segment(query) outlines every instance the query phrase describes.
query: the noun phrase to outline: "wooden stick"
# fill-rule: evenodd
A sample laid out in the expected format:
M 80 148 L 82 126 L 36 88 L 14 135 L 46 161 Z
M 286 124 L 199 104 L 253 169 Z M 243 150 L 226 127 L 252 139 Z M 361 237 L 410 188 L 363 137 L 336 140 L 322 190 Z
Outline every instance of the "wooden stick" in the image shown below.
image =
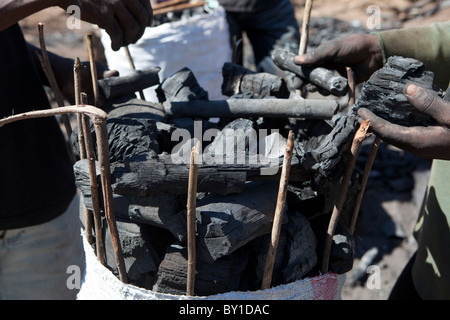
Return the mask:
M 152 5 L 152 7 L 153 11 L 158 10 L 162 8 L 163 8 L 179 4 L 187 3 L 191 0 L 169 0 L 164 2 L 163 2 Z
M 94 106 L 98 106 L 99 92 L 99 88 L 97 80 L 98 80 L 97 68 L 96 66 L 94 52 L 93 46 L 92 33 L 88 33 L 85 38 L 86 40 L 86 45 L 88 49 L 88 53 L 89 57 L 91 74 L 92 80 L 93 89 L 94 97 Z
M 126 56 L 130 66 L 130 69 L 133 71 L 137 70 L 136 69 L 135 65 L 130 52 L 128 46 L 125 46 L 124 48 Z M 144 95 L 143 90 L 139 90 L 139 93 L 141 100 L 145 100 L 145 96 Z
M 198 171 L 199 143 L 192 148 L 191 152 L 189 174 L 188 190 L 187 209 L 187 233 L 188 237 L 187 241 L 188 245 L 188 257 L 187 280 L 187 295 L 191 296 L 194 295 L 195 279 L 196 255 L 196 232 L 195 228 L 196 224 L 196 216 L 195 218 L 197 189 Z
M 82 123 L 84 134 L 86 149 L 86 157 L 88 161 L 88 164 L 90 180 L 91 194 L 93 210 L 96 247 L 96 253 L 98 261 L 103 265 L 105 265 L 105 251 L 102 233 L 102 228 L 100 210 L 100 196 L 99 196 L 97 180 L 94 146 L 92 139 L 89 121 L 89 117 L 82 113 Z M 85 93 L 81 93 L 80 98 L 83 105 L 87 105 L 87 96 Z M 92 216 L 89 211 L 89 221 Z M 86 222 L 86 229 L 88 229 L 88 225 Z
M 81 76 L 82 66 L 79 58 L 76 58 L 74 65 L 74 87 L 75 101 L 76 105 L 81 107 L 80 99 L 81 89 Z M 78 137 L 79 146 L 80 150 L 80 159 L 86 159 L 86 152 L 84 135 L 82 121 L 82 114 L 77 114 Z
M 86 238 L 89 244 L 92 245 L 94 242 L 94 238 L 92 233 L 93 227 L 93 222 L 92 215 L 89 209 L 85 206 L 84 205 L 85 221 L 85 228 Z
M 322 273 L 326 273 L 328 270 L 332 241 L 334 234 L 346 196 L 348 187 L 355 165 L 362 143 L 367 136 L 367 132 L 369 127 L 369 120 L 364 120 L 355 134 L 351 147 L 351 155 L 342 179 L 340 187 L 328 227 L 322 263 Z
M 75 102 L 78 107 L 81 107 L 81 72 L 82 68 L 80 60 L 77 58 L 74 63 L 74 88 Z M 80 159 L 86 159 L 87 157 L 85 143 L 85 133 L 86 131 L 83 125 L 83 121 L 84 115 L 80 113 L 76 115 L 77 119 L 78 140 L 80 151 Z M 91 231 L 92 229 L 92 218 L 90 213 L 86 206 L 84 206 L 85 214 L 85 223 L 86 237 L 88 242 L 91 243 L 93 242 Z M 90 135 L 90 130 L 88 134 Z
M 353 210 L 349 228 L 350 234 L 353 234 L 361 203 L 362 199 L 368 179 L 374 160 L 380 144 L 382 140 L 377 137 L 375 140 L 368 158 L 365 166 L 364 173 L 362 179 L 362 187 L 356 198 Z M 349 96 L 349 100 L 348 104 L 350 107 L 354 105 L 356 99 L 356 95 L 355 91 L 356 85 L 354 78 L 354 73 L 352 69 L 348 66 L 346 67 L 348 82 L 349 90 L 348 92 Z
M 98 156 L 104 201 L 104 206 L 105 214 L 111 235 L 113 246 L 115 253 L 115 258 L 118 269 L 120 280 L 124 283 L 128 283 L 123 254 L 117 227 L 113 206 L 113 198 L 111 185 L 110 164 L 109 156 L 108 135 L 106 123 L 106 119 L 93 121 L 94 125 L 98 144 Z
M 309 37 L 309 25 L 312 8 L 313 2 L 313 0 L 306 0 L 302 25 L 301 37 L 300 41 L 299 50 L 299 55 L 302 55 L 306 53 L 307 49 L 307 45 Z
M 351 157 L 347 166 L 346 170 L 342 179 L 341 184 L 337 198 L 328 227 L 322 263 L 322 273 L 326 273 L 328 270 L 333 236 L 336 228 L 347 192 L 348 185 L 351 178 L 362 143 L 368 136 L 367 132 L 369 128 L 369 121 L 365 120 L 360 126 L 354 137 L 351 148 Z M 349 90 L 349 106 L 352 106 L 355 102 L 355 88 L 356 84 L 354 78 L 354 72 L 350 67 L 346 67 Z
M 352 69 L 350 69 L 352 68 L 347 66 L 346 68 L 348 84 L 348 91 L 349 99 L 348 104 L 349 106 L 353 106 L 355 102 L 356 98 L 356 93 L 355 91 L 356 85 L 354 77 L 354 73 Z
M 349 228 L 351 234 L 353 234 L 355 227 L 360 207 L 364 193 L 373 163 L 375 159 L 378 150 L 381 143 L 382 142 L 380 138 L 376 137 L 371 149 L 370 153 L 365 165 L 364 173 L 362 179 L 362 188 L 358 194 L 355 202 L 351 220 Z
M 299 46 L 299 55 L 302 55 L 306 53 L 307 49 L 307 45 L 309 37 L 309 24 L 312 7 L 313 0 L 306 0 L 302 25 L 301 36 Z M 306 97 L 306 91 L 305 86 L 301 86 L 303 87 L 297 90 L 297 94 L 304 98 Z
M 107 114 L 102 110 L 93 106 L 86 105 L 82 107 L 78 106 L 70 106 L 44 110 L 32 111 L 11 116 L 6 118 L 0 119 L 0 127 L 6 124 L 21 120 L 27 119 L 47 117 L 69 113 L 84 114 L 88 115 L 93 123 L 94 123 L 98 145 L 98 149 L 102 186 L 104 194 L 104 199 L 105 213 L 109 227 L 113 245 L 116 263 L 118 267 L 119 275 L 121 281 L 127 284 L 127 277 L 125 269 L 125 264 L 114 213 L 112 201 L 112 194 L 110 173 L 109 152 L 109 148 L 107 140 L 107 128 L 106 126 Z
M 175 5 L 169 6 L 162 8 L 154 10 L 153 9 L 153 14 L 156 15 L 165 14 L 169 12 L 181 11 L 181 10 L 193 8 L 202 6 L 208 3 L 205 1 L 200 1 L 198 2 L 192 3 L 188 3 Z
M 93 227 L 93 220 L 91 212 L 86 206 L 84 206 L 85 216 L 85 230 L 86 236 L 88 243 L 92 245 L 94 242 L 94 238 L 92 233 Z M 89 133 L 86 129 L 86 124 L 88 127 L 88 117 L 83 115 L 83 130 L 86 138 L 87 133 L 90 137 L 90 131 Z M 86 104 L 87 104 L 86 100 L 84 99 L 86 95 L 82 93 L 81 98 L 81 103 Z M 92 175 L 90 180 L 91 186 L 91 194 L 92 192 L 92 187 L 93 181 L 97 181 L 96 180 L 92 180 Z M 89 154 L 87 152 L 88 160 L 90 159 Z M 87 163 L 90 165 L 90 162 Z M 98 253 L 97 251 L 97 255 L 98 257 Z M 86 141 L 88 140 L 87 138 Z
M 271 284 L 274 263 L 279 241 L 282 219 L 286 201 L 287 190 L 290 172 L 290 168 L 294 145 L 294 135 L 291 130 L 289 133 L 287 144 L 285 151 L 280 182 L 276 207 L 272 229 L 271 238 L 267 255 L 264 272 L 262 283 L 262 289 L 269 289 Z
M 86 105 L 81 108 L 75 105 L 71 105 L 69 106 L 64 106 L 59 108 L 42 110 L 31 111 L 18 114 L 14 115 L 4 118 L 0 119 L 0 128 L 6 124 L 7 124 L 21 120 L 49 117 L 57 115 L 67 114 L 72 113 L 76 114 L 81 113 L 88 115 L 92 122 L 92 119 L 98 119 L 102 120 L 107 118 L 107 113 L 100 109 L 90 105 Z
M 58 107 L 64 106 L 64 98 L 60 90 L 58 85 L 52 68 L 50 62 L 46 48 L 44 36 L 44 24 L 39 22 L 38 26 L 39 40 L 40 44 L 41 54 L 36 51 L 37 56 L 40 61 L 42 68 L 48 80 L 54 94 Z M 61 117 L 69 140 L 72 132 L 70 121 L 66 113 L 61 115 Z

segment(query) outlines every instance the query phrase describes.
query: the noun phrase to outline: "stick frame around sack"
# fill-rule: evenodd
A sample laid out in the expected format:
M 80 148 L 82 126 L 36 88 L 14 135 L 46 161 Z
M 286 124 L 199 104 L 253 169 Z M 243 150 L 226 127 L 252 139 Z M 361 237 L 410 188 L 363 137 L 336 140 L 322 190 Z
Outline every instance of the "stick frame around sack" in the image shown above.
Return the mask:
M 136 69 L 133 58 L 132 57 L 128 46 L 124 46 L 124 51 L 129 64 L 131 70 L 133 71 L 137 70 Z M 143 92 L 143 90 L 139 90 L 139 95 L 141 99 L 145 101 L 145 96 Z
M 329 262 L 333 238 L 339 219 L 340 215 L 347 193 L 348 186 L 351 178 L 362 143 L 367 136 L 367 132 L 370 124 L 368 120 L 364 120 L 359 127 L 354 136 L 351 147 L 351 154 L 344 173 L 332 213 L 328 226 L 323 254 L 321 272 L 324 274 L 328 272 Z
M 187 278 L 187 295 L 190 296 L 194 295 L 195 281 L 196 253 L 196 232 L 195 228 L 196 224 L 196 216 L 195 218 L 197 188 L 198 172 L 199 142 L 191 151 L 189 173 L 187 208 L 187 231 L 188 255 Z
M 371 149 L 368 159 L 367 159 L 362 179 L 362 184 L 361 189 L 358 194 L 356 198 L 349 227 L 350 234 L 353 235 L 360 207 L 372 166 L 374 162 L 378 149 L 381 143 L 381 139 L 378 137 L 376 137 Z M 353 106 L 356 100 L 356 86 L 354 74 L 353 70 L 347 66 L 346 69 L 347 73 L 349 92 L 348 90 L 349 98 L 348 106 Z
M 333 209 L 327 231 L 322 261 L 321 272 L 324 273 L 328 272 L 331 249 L 333 238 L 340 216 L 341 211 L 346 198 L 348 186 L 355 167 L 356 162 L 362 143 L 368 136 L 368 131 L 370 124 L 369 120 L 364 120 L 360 125 L 353 138 L 353 139 L 350 151 L 350 158 L 347 164 Z M 355 90 L 356 84 L 354 80 L 354 73 L 351 67 L 346 66 L 349 90 L 348 92 L 349 96 L 349 106 L 351 107 L 355 102 Z
M 365 167 L 362 179 L 362 186 L 356 198 L 351 219 L 349 228 L 350 234 L 354 233 L 355 228 L 358 215 L 364 193 L 368 180 L 377 152 L 382 141 L 379 137 L 376 137 L 374 141 L 368 158 L 366 161 Z
M 303 17 L 301 37 L 299 45 L 299 55 L 302 55 L 306 53 L 307 49 L 307 45 L 309 38 L 309 25 L 312 8 L 313 2 L 313 0 L 306 0 L 304 11 L 304 15 Z
M 98 74 L 97 67 L 95 61 L 95 56 L 93 44 L 93 37 L 92 33 L 87 33 L 85 36 L 86 48 L 87 46 L 88 51 L 90 66 L 92 82 L 93 91 L 94 95 L 94 106 L 98 106 L 99 94 L 98 78 Z
M 271 238 L 267 254 L 262 283 L 262 289 L 266 289 L 270 288 L 275 258 L 278 246 L 281 229 L 282 220 L 286 201 L 287 189 L 289 181 L 290 169 L 291 161 L 294 148 L 294 135 L 292 131 L 290 131 L 288 136 L 287 145 L 285 151 L 280 182 L 275 213 L 272 228 Z
M 128 283 L 123 254 L 114 213 L 112 200 L 112 191 L 111 186 L 108 138 L 106 123 L 107 118 L 107 114 L 102 110 L 93 106 L 87 105 L 81 106 L 68 106 L 50 109 L 27 112 L 0 119 L 0 127 L 6 124 L 27 119 L 49 117 L 57 115 L 72 113 L 81 113 L 87 115 L 94 124 L 98 145 L 98 149 L 101 179 L 104 196 L 105 215 L 107 220 L 112 240 L 116 262 L 118 269 L 120 280 L 124 283 Z
M 90 126 L 89 117 L 82 113 L 82 123 L 84 134 L 86 150 L 86 157 L 88 164 L 89 173 L 90 179 L 90 185 L 92 204 L 93 210 L 94 224 L 96 247 L 96 253 L 98 261 L 103 265 L 105 265 L 105 251 L 102 233 L 102 229 L 100 209 L 100 197 L 98 191 L 95 156 L 94 145 L 92 139 Z M 80 98 L 82 106 L 87 104 L 87 96 L 85 93 L 81 93 Z M 86 230 L 88 227 L 86 224 Z
M 73 74 L 74 78 L 74 88 L 75 102 L 76 106 L 81 107 L 80 99 L 81 91 L 81 80 L 82 82 L 81 75 L 82 67 L 80 59 L 76 58 L 74 62 Z M 80 152 L 80 159 L 86 159 L 86 151 L 84 133 L 82 121 L 83 114 L 77 113 L 76 118 L 77 116 L 78 136 L 78 140 Z
M 38 30 L 41 53 L 37 51 L 36 52 L 42 68 L 48 80 L 50 86 L 55 96 L 58 107 L 64 106 L 64 98 L 60 89 L 58 85 L 47 53 L 44 35 L 44 23 L 38 23 Z M 69 118 L 68 118 L 67 114 L 62 114 L 61 117 L 69 140 L 72 133 L 72 130 Z
M 309 38 L 309 29 L 310 19 L 312 8 L 312 4 L 313 0 L 306 0 L 305 6 L 304 9 L 303 21 L 302 22 L 300 38 L 298 55 L 303 55 L 305 54 L 307 50 L 307 46 Z M 305 98 L 306 95 L 305 86 L 302 86 L 302 88 L 297 90 L 297 94 L 302 97 Z

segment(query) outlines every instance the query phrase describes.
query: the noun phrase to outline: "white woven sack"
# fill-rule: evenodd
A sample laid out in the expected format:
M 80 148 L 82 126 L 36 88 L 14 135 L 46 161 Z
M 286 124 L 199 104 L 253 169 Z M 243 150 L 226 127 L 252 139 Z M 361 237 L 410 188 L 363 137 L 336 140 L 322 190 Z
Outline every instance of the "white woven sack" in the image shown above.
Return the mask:
M 115 275 L 102 265 L 99 262 L 93 250 L 83 235 L 86 258 L 86 271 L 83 277 L 81 287 L 77 297 L 78 300 L 327 300 L 340 299 L 341 290 L 345 280 L 345 275 L 338 275 L 331 273 L 327 273 L 323 275 L 302 280 L 264 290 L 240 292 L 237 291 L 208 296 L 191 296 L 166 294 L 155 292 L 134 286 L 122 283 Z
M 221 86 L 223 81 L 222 72 L 223 63 L 230 61 L 232 52 L 230 47 L 228 25 L 223 8 L 218 7 L 207 14 L 200 14 L 174 22 L 165 23 L 155 27 L 148 27 L 140 40 L 135 44 L 129 45 L 129 49 L 135 65 L 136 69 L 141 69 L 160 66 L 161 70 L 159 74 L 161 83 L 166 78 L 185 67 L 189 68 L 194 74 L 200 86 L 208 92 L 210 101 L 224 98 L 221 92 Z M 123 49 L 116 52 L 112 50 L 110 37 L 102 29 L 101 38 L 109 68 L 118 70 L 121 76 L 131 73 L 130 66 Z M 145 100 L 152 102 L 159 102 L 154 91 L 156 86 L 144 90 Z

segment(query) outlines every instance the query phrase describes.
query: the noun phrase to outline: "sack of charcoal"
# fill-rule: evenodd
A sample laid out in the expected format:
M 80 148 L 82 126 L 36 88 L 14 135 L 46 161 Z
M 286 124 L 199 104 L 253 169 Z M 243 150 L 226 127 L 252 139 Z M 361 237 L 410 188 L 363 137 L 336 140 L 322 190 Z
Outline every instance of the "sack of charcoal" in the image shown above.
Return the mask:
M 141 287 L 121 282 L 111 271 L 100 263 L 90 245 L 85 240 L 86 258 L 86 270 L 80 291 L 76 299 L 83 300 L 331 300 L 340 298 L 341 289 L 345 281 L 345 275 L 340 275 L 330 272 L 323 275 L 318 275 L 313 277 L 309 277 L 286 284 L 273 287 L 269 289 L 250 291 L 230 291 L 219 294 L 215 294 L 203 296 L 198 295 L 192 296 L 188 296 L 184 294 L 164 293 L 152 290 L 147 290 Z M 178 283 L 176 287 L 181 288 L 184 283 Z M 174 252 L 178 249 L 174 247 Z
M 354 250 L 353 234 L 348 231 L 354 200 L 361 189 L 361 175 L 356 171 L 351 175 L 338 224 L 334 233 L 327 271 L 321 268 L 328 227 L 344 173 L 351 156 L 350 148 L 358 125 L 356 117 L 347 111 L 334 115 L 327 113 L 304 113 L 301 118 L 285 117 L 287 109 L 277 108 L 287 102 L 298 104 L 300 110 L 308 101 L 289 99 L 283 80 L 272 75 L 255 73 L 227 63 L 223 67 L 223 94 L 230 97 L 222 104 L 236 106 L 212 121 L 215 109 L 208 111 L 208 94 L 197 82 L 192 72 L 186 67 L 165 80 L 157 89 L 160 104 L 133 98 L 110 106 L 107 124 L 111 174 L 112 204 L 124 262 L 125 282 L 117 263 L 110 227 L 105 218 L 103 205 L 99 208 L 101 236 L 92 227 L 85 228 L 85 242 L 87 269 L 78 298 L 89 299 L 339 299 L 346 272 L 352 269 Z M 188 192 L 190 184 L 191 152 L 194 146 L 198 153 L 194 216 L 195 269 L 193 291 L 187 296 L 189 259 L 188 230 Z M 94 212 L 88 160 L 82 159 L 74 164 L 76 183 L 82 195 L 87 212 Z M 276 211 L 282 215 L 269 286 L 263 286 L 266 262 L 270 246 Z M 294 136 L 288 181 L 282 210 L 276 210 L 287 144 L 291 132 Z M 79 157 L 78 137 L 72 136 L 74 155 Z M 257 113 L 265 108 L 274 110 L 262 117 Z M 100 176 L 97 169 L 98 194 L 102 193 Z M 86 227 L 86 217 L 82 209 L 81 220 Z M 171 104 L 173 108 L 168 113 L 165 107 Z M 248 106 L 254 109 L 243 111 Z
M 263 137 L 269 154 L 257 154 L 253 162 L 250 137 L 260 125 L 253 120 L 241 118 L 230 121 L 218 133 L 213 142 L 202 148 L 202 162 L 198 166 L 198 178 L 195 213 L 195 241 L 196 245 L 195 290 L 193 295 L 186 297 L 188 259 L 187 230 L 187 195 L 190 165 L 177 153 L 168 154 L 158 141 L 171 141 L 160 136 L 174 130 L 158 131 L 162 127 L 147 119 L 109 118 L 108 122 L 114 211 L 127 275 L 127 284 L 119 280 L 113 245 L 108 226 L 102 213 L 102 235 L 104 263 L 99 262 L 96 242 L 86 243 L 87 270 L 78 299 L 333 299 L 339 297 L 345 274 L 353 265 L 353 240 L 345 228 L 337 228 L 332 249 L 329 273 L 320 273 L 320 264 L 326 230 L 345 164 L 346 152 L 355 124 L 353 117 L 344 116 L 333 125 L 319 120 L 298 123 L 292 126 L 296 137 L 285 206 L 282 212 L 281 229 L 274 263 L 270 289 L 260 290 L 270 242 L 286 139 L 282 130 Z M 92 212 L 93 205 L 87 160 L 80 160 L 75 165 L 76 182 L 82 194 L 86 208 Z M 225 144 L 231 128 L 240 134 L 235 135 L 235 147 L 242 145 L 247 153 L 244 163 L 237 160 L 237 156 L 230 161 L 229 155 L 233 153 Z M 358 175 L 354 175 L 348 194 L 348 208 L 360 187 Z M 186 141 L 189 150 L 197 138 Z

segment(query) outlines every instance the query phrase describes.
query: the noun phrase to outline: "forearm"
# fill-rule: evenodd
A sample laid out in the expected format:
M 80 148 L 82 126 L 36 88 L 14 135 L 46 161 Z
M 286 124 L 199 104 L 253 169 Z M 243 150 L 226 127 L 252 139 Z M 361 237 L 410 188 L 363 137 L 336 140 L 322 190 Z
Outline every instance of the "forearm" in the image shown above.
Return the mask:
M 383 47 L 383 52 L 385 59 L 394 55 L 399 55 L 414 58 L 422 61 L 427 69 L 435 73 L 435 83 L 443 89 L 447 89 L 450 79 L 450 21 L 448 22 L 436 23 L 426 27 L 419 27 L 379 32 L 377 34 Z
M 0 31 L 5 29 L 30 15 L 49 7 L 56 6 L 60 5 L 63 1 L 51 0 L 0 0 Z
M 43 84 L 48 86 L 49 84 L 48 80 L 42 67 L 39 59 L 36 53 L 36 52 L 41 53 L 41 50 L 33 45 L 29 43 L 27 43 L 28 49 L 35 65 L 38 71 L 40 77 Z
M 48 56 L 51 67 L 55 75 L 56 80 L 60 85 L 66 80 L 68 80 L 64 78 L 72 75 L 74 61 L 71 59 L 59 56 L 59 55 L 47 51 Z M 34 45 L 27 43 L 29 50 L 36 66 L 38 70 L 41 80 L 43 84 L 48 86 L 49 82 L 45 73 L 42 67 L 39 59 L 36 53 L 37 51 L 42 57 L 41 49 L 34 46 Z
M 39 74 L 44 85 L 49 85 L 49 83 L 45 73 L 41 65 L 41 63 L 36 53 L 37 51 L 42 57 L 42 53 L 41 49 L 29 43 L 27 43 L 31 56 L 39 72 Z M 70 59 L 65 58 L 57 55 L 51 52 L 47 52 L 52 70 L 58 70 L 60 69 L 62 65 L 66 65 L 70 64 L 72 66 L 74 62 Z

